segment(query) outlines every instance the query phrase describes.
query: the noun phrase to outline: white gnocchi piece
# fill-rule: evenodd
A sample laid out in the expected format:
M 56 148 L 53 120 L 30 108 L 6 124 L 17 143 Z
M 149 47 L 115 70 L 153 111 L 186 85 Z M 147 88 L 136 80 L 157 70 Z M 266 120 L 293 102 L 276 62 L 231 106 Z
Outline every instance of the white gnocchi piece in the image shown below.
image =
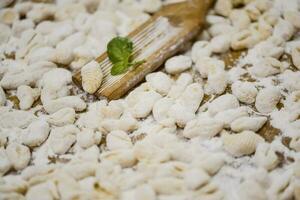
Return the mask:
M 300 15 L 299 11 L 285 11 L 283 15 L 285 20 L 286 20 L 291 23 L 294 27 L 294 28 L 299 29 L 300 27 Z
M 113 131 L 109 133 L 106 138 L 106 144 L 108 149 L 111 150 L 124 149 L 131 148 L 133 146 L 130 138 L 126 132 L 122 131 Z
M 0 113 L 0 127 L 5 128 L 17 128 L 15 127 L 22 128 L 26 128 L 30 123 L 36 119 L 36 116 L 33 114 L 29 112 L 17 110 L 12 110 L 14 111 L 8 112 Z
M 0 7 L 0 8 L 4 8 L 8 6 L 15 1 L 13 0 L 3 0 L 2 2 L 1 0 Z
M 105 152 L 102 153 L 100 157 L 101 160 L 107 160 L 111 162 L 119 164 L 120 166 L 124 168 L 131 167 L 135 164 L 136 164 L 136 158 L 132 149 L 115 149 L 117 150 L 112 150 Z
M 294 188 L 292 182 L 291 184 L 291 180 L 293 176 L 292 170 L 287 170 L 280 174 L 277 174 L 272 180 L 272 182 L 267 191 L 267 192 L 269 199 L 286 199 L 293 198 L 293 193 Z
M 281 74 L 279 76 L 279 80 L 283 83 L 281 83 L 285 89 L 286 88 L 289 92 L 291 92 L 295 91 L 300 90 L 300 87 L 298 83 L 300 80 L 300 72 L 294 72 L 290 70 L 286 70 Z
M 49 123 L 56 126 L 63 126 L 69 124 L 73 124 L 75 121 L 75 116 L 76 114 L 74 109 L 72 108 L 63 108 L 59 110 L 50 115 L 47 120 L 48 122 Z
M 205 93 L 208 94 L 222 94 L 225 90 L 227 86 L 228 82 L 228 77 L 227 73 L 224 69 L 220 68 L 213 68 L 213 67 L 208 69 L 208 77 L 207 82 L 205 86 Z
M 169 76 L 162 72 L 156 72 L 154 73 L 149 74 L 146 76 L 146 80 L 149 84 L 154 90 L 162 95 L 166 95 L 169 91 L 173 83 L 172 79 Z
M 217 53 L 224 53 L 229 50 L 231 42 L 231 38 L 229 34 L 220 34 L 222 35 L 218 35 L 212 38 L 210 42 L 210 46 L 212 50 L 212 52 Z
M 266 122 L 267 121 L 267 117 L 252 117 L 244 116 L 246 117 L 241 117 L 233 121 L 230 126 L 233 131 L 237 132 L 246 131 L 244 130 L 249 130 L 255 132 L 259 130 Z
M 184 174 L 184 181 L 187 187 L 188 188 L 194 190 L 208 183 L 210 179 L 210 176 L 203 170 L 199 168 L 192 168 L 194 169 L 187 170 Z
M 116 130 L 121 130 L 127 132 L 135 130 L 138 126 L 138 122 L 130 113 L 126 112 L 119 118 L 121 119 L 105 119 L 101 121 L 100 126 L 108 132 Z
M 291 52 L 292 60 L 293 64 L 300 70 L 300 47 L 296 47 L 292 49 L 292 54 Z
M 79 146 L 83 148 L 88 148 L 96 144 L 97 146 L 100 142 L 102 137 L 102 134 L 100 132 L 92 130 L 92 129 L 85 128 L 77 134 L 77 139 L 76 139 Z
M 42 4 L 34 4 L 30 10 L 26 13 L 26 17 L 33 20 L 36 23 L 38 23 L 47 19 L 52 18 L 53 18 L 55 11 L 55 6 L 52 6 L 48 4 L 40 3 Z
M 41 87 L 44 89 L 52 89 L 54 88 L 58 90 L 61 87 L 71 83 L 72 81 L 72 77 L 71 72 L 65 69 L 61 68 L 55 68 L 45 73 L 42 78 L 40 82 Z
M 173 104 L 174 104 L 174 100 L 170 98 L 166 97 L 159 99 L 155 104 L 154 104 L 152 112 L 153 116 L 154 119 L 159 123 L 165 126 L 171 126 L 175 123 L 174 119 L 170 118 L 168 114 L 168 111 Z
M 145 10 L 147 12 L 153 13 L 157 11 L 161 8 L 162 4 L 163 3 L 159 0 L 141 0 L 141 4 L 144 11 Z
M 25 110 L 29 109 L 38 98 L 40 94 L 39 89 L 37 88 L 33 89 L 30 87 L 26 85 L 22 85 L 17 88 L 17 96 L 20 102 L 19 103 L 20 109 Z
M 188 85 L 184 91 L 183 91 L 182 95 L 178 98 L 176 102 L 185 107 L 191 112 L 195 112 L 198 110 L 199 106 L 202 101 L 204 94 L 202 87 L 202 85 L 198 83 L 193 83 L 189 85 Z
M 186 73 L 182 73 L 178 78 L 175 83 L 170 89 L 167 96 L 173 99 L 177 99 L 183 92 L 188 85 L 192 83 L 192 76 L 190 74 Z
M 273 35 L 274 36 L 284 39 L 286 41 L 290 39 L 293 35 L 295 30 L 293 26 L 290 22 L 286 20 L 280 19 L 277 24 L 276 24 L 274 28 Z
M 229 16 L 232 11 L 233 6 L 231 0 L 218 0 L 215 5 L 214 9 L 216 12 L 216 13 L 225 17 Z
M 269 113 L 273 111 L 276 107 L 277 103 L 279 102 L 281 98 L 281 94 L 279 90 L 277 88 L 273 87 L 266 87 L 268 88 L 261 89 L 258 93 L 256 97 L 255 106 L 258 111 L 262 113 Z
M 240 102 L 248 104 L 254 103 L 256 98 L 256 96 L 258 92 L 256 88 L 253 83 L 247 82 L 235 81 L 231 86 L 232 94 L 236 96 Z
M 85 91 L 91 94 L 92 94 L 97 91 L 97 90 L 100 86 L 102 82 L 103 76 L 102 70 L 101 69 L 99 63 L 95 61 L 92 61 L 90 62 L 81 68 L 82 86 L 84 90 Z
M 258 167 L 262 167 L 266 169 L 267 170 L 271 170 L 275 168 L 279 163 L 279 159 L 275 152 L 272 148 L 270 144 L 266 143 L 260 143 L 257 147 L 255 154 L 253 158 L 255 163 Z
M 208 41 L 197 41 L 197 42 L 193 44 L 191 52 L 191 57 L 193 62 L 196 63 L 198 59 L 201 59 L 203 57 L 209 57 L 212 53 L 212 51 Z
M 54 48 L 50 47 L 39 47 L 30 51 L 25 57 L 25 58 L 28 62 L 30 64 L 40 61 L 50 61 L 50 62 L 54 61 L 54 56 L 55 52 Z
M 256 199 L 257 200 L 264 200 L 268 199 L 265 189 L 257 182 L 253 180 L 249 180 L 247 179 L 238 186 L 238 197 L 239 199 L 248 200 Z
M 0 176 L 4 175 L 7 172 L 11 169 L 12 165 L 9 159 L 8 158 L 8 157 L 4 148 L 0 148 Z
M 0 85 L 0 106 L 4 106 L 6 101 L 6 95 L 4 91 Z
M 32 20 L 28 19 L 22 19 L 24 20 L 15 21 L 13 22 L 12 27 L 12 32 L 14 36 L 19 37 L 21 36 L 22 32 L 23 32 L 29 29 L 33 29 L 34 28 L 34 24 Z
M 266 77 L 280 73 L 284 68 L 283 63 L 282 63 L 278 60 L 276 58 L 268 57 L 266 58 L 264 58 L 253 66 L 253 67 L 250 68 L 250 73 L 258 77 Z
M 58 155 L 65 154 L 76 141 L 76 135 L 79 131 L 77 127 L 73 125 L 65 125 L 67 126 L 53 128 L 50 133 L 49 139 L 49 145 L 53 152 Z
M 23 136 L 22 138 L 22 142 L 26 145 L 30 147 L 36 147 L 41 145 L 47 138 L 49 134 L 50 130 L 49 124 L 44 120 L 40 119 L 33 122 L 29 125 L 26 132 Z
M 217 37 L 216 36 L 224 34 L 224 33 L 229 34 L 233 34 L 237 32 L 236 28 L 231 25 L 230 23 L 226 22 L 221 22 L 219 23 L 218 23 L 211 25 L 208 29 L 209 34 L 213 37 Z M 211 55 L 207 55 L 208 57 Z M 209 47 L 211 46 L 209 45 L 208 45 Z
M 151 112 L 156 101 L 160 99 L 162 96 L 158 93 L 152 90 L 148 91 L 134 91 L 129 94 L 126 99 L 127 103 L 128 103 L 129 109 L 134 118 L 143 118 L 149 115 Z
M 82 110 L 86 109 L 86 104 L 80 97 L 76 96 L 67 96 L 52 100 L 44 104 L 43 105 L 46 111 L 51 114 L 61 109 L 66 108 L 72 108 L 76 111 L 84 111 Z
M 212 118 L 198 118 L 200 119 L 195 119 L 188 122 L 185 127 L 182 135 L 188 138 L 199 137 L 202 139 L 208 139 L 213 137 L 220 132 L 223 128 L 223 123 L 216 120 Z
M 196 70 L 200 73 L 201 77 L 206 78 L 208 77 L 209 70 L 213 71 L 212 72 L 218 69 L 224 69 L 225 67 L 225 63 L 221 60 L 209 57 L 203 57 L 199 59 L 198 59 L 195 65 Z
M 150 186 L 154 189 L 155 192 L 159 194 L 174 194 L 178 193 L 183 190 L 184 185 L 184 181 L 181 179 L 173 177 L 163 177 L 159 178 L 156 178 L 149 181 Z
M 247 29 L 246 29 L 244 30 L 243 30 L 234 34 L 233 34 L 231 42 L 231 48 L 234 50 L 238 50 L 247 49 L 252 47 L 260 41 L 260 34 Z
M 209 175 L 213 176 L 214 175 L 224 166 L 225 162 L 225 158 L 223 153 L 204 153 L 206 154 L 202 154 L 193 160 L 192 165 L 193 167 L 197 167 L 202 169 L 206 171 Z
M 0 34 L 0 45 L 5 44 L 7 42 L 8 42 L 9 39 L 11 35 L 11 30 L 9 26 L 1 23 L 0 26 L 1 31 Z
M 229 109 L 233 109 L 239 107 L 239 103 L 237 99 L 234 95 L 230 94 L 225 94 L 223 95 L 222 95 L 213 100 L 208 106 L 208 112 L 213 116 L 222 111 L 228 110 Z
M 195 114 L 196 113 L 192 112 L 183 105 L 178 103 L 175 103 L 175 104 L 171 106 L 168 112 L 168 115 L 175 120 L 176 124 L 180 127 L 184 127 L 186 124 L 186 123 L 195 118 Z
M 260 136 L 251 131 L 243 131 L 243 132 L 235 134 L 230 134 L 226 133 L 222 135 L 223 146 L 225 150 L 231 154 L 236 157 L 244 156 L 245 155 L 249 155 L 255 152 L 258 145 L 260 143 L 264 142 L 264 139 Z
M 251 20 L 246 11 L 242 9 L 235 9 L 230 13 L 229 18 L 231 21 L 234 27 L 235 27 L 239 30 L 242 30 L 248 28 L 251 23 Z
M 190 57 L 189 56 L 179 55 L 180 56 L 175 56 L 167 60 L 165 64 L 165 68 L 167 72 L 167 73 L 172 74 L 177 74 L 182 72 L 192 67 L 192 61 Z
M 4 8 L 6 9 L 1 9 L 0 14 L 0 22 L 1 22 L 8 25 L 12 25 L 14 21 L 20 20 L 19 19 L 19 13 L 17 13 L 14 9 L 10 8 Z
M 59 196 L 55 183 L 52 181 L 48 181 L 46 182 L 34 185 L 28 189 L 25 196 L 26 198 L 26 200 L 31 200 L 38 199 L 42 197 L 44 198 L 42 199 L 49 199 L 59 198 Z
M 21 170 L 25 168 L 29 163 L 31 156 L 31 155 L 30 151 L 28 147 L 21 144 L 15 143 L 10 143 L 6 148 L 6 153 L 10 162 L 15 170 Z
M 230 124 L 235 120 L 241 117 L 245 117 L 249 115 L 248 114 L 247 107 L 243 107 L 245 106 L 241 107 L 240 107 L 232 109 L 225 110 L 220 112 L 216 114 L 214 118 L 219 121 L 223 123 L 226 128 L 230 127 Z

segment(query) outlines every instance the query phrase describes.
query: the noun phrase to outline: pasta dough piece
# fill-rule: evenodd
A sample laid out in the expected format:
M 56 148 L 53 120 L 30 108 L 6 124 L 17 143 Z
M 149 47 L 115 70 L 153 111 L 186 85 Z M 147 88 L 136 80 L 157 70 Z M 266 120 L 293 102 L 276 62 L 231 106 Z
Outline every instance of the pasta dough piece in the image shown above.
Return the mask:
M 82 84 L 83 89 L 87 92 L 91 94 L 97 91 L 97 90 L 100 86 L 102 82 L 103 76 L 103 74 L 99 64 L 95 61 L 92 61 L 90 62 L 81 68 Z
M 48 119 L 46 120 L 51 124 L 52 124 L 56 126 L 63 126 L 69 124 L 73 124 L 75 120 L 75 114 L 76 114 L 74 109 L 72 108 L 70 108 L 66 107 L 68 108 L 63 108 L 50 115 Z
M 237 99 L 234 95 L 229 94 L 226 94 L 222 95 L 213 100 L 208 106 L 208 112 L 213 116 L 222 111 L 239 107 L 239 103 Z
M 218 0 L 215 5 L 214 10 L 215 10 L 217 14 L 227 17 L 231 13 L 232 9 L 232 4 L 231 0 Z
M 169 76 L 162 72 L 155 72 L 157 73 L 152 73 L 147 75 L 146 78 L 146 80 L 149 84 L 154 90 L 162 95 L 166 95 L 169 91 L 173 83 L 172 79 Z
M 231 87 L 232 91 L 232 94 L 236 96 L 240 102 L 242 102 L 248 104 L 254 103 L 255 101 L 256 96 L 258 92 L 254 85 L 249 82 L 244 82 L 236 81 L 238 82 L 234 82 Z
M 10 162 L 15 170 L 21 170 L 25 168 L 29 163 L 31 156 L 31 155 L 30 151 L 28 147 L 21 144 L 15 143 L 11 143 L 7 146 L 6 151 L 6 153 Z
M 40 94 L 39 90 L 37 88 L 35 89 L 30 88 L 29 86 L 23 85 L 21 86 L 19 86 L 17 90 L 17 96 L 20 102 L 19 105 L 21 110 L 26 110 L 30 108 L 32 108 L 31 107 L 35 100 L 36 101 Z
M 226 128 L 230 127 L 230 124 L 235 120 L 241 117 L 245 117 L 248 116 L 247 107 L 241 106 L 243 107 L 233 108 L 235 109 L 230 109 L 223 111 L 220 112 L 216 114 L 214 118 L 219 121 L 223 123 Z
M 263 142 L 265 140 L 260 136 L 251 131 L 243 131 L 243 132 L 236 134 L 228 134 L 226 133 L 222 135 L 222 138 L 224 149 L 234 156 L 237 157 L 243 156 L 245 155 L 249 155 L 255 152 L 258 144 Z
M 167 60 L 165 64 L 165 68 L 167 72 L 167 73 L 171 74 L 175 74 L 180 73 L 190 68 L 191 68 L 192 62 L 191 58 L 187 56 L 181 55 L 177 56 L 175 56 Z
M 187 187 L 188 188 L 194 190 L 208 183 L 210 179 L 210 177 L 206 172 L 201 169 L 197 168 L 194 168 L 189 170 L 184 173 L 184 181 Z
M 202 139 L 207 139 L 212 137 L 219 133 L 223 128 L 223 123 L 211 118 L 202 118 L 198 119 L 195 119 L 188 122 L 184 129 L 183 134 L 185 137 L 190 138 L 196 137 L 198 136 Z
M 132 147 L 132 143 L 130 138 L 127 134 L 126 132 L 122 131 L 112 131 L 107 135 L 106 140 L 107 147 L 109 150 L 113 150 L 130 148 Z
M 262 167 L 268 170 L 271 170 L 275 168 L 279 163 L 279 159 L 275 152 L 268 143 L 262 143 L 258 145 L 254 157 L 255 164 L 260 167 Z
M 29 125 L 27 129 L 27 133 L 23 135 L 22 140 L 24 144 L 29 146 L 32 147 L 40 146 L 47 138 L 49 134 L 50 130 L 49 124 L 44 120 L 41 119 L 33 122 Z
M 255 106 L 258 111 L 262 113 L 269 113 L 273 111 L 276 107 L 277 103 L 280 101 L 281 97 L 280 91 L 277 88 L 273 87 L 270 87 L 262 89 L 258 92 L 256 99 Z
M 232 122 L 230 126 L 233 131 L 237 132 L 246 131 L 244 130 L 249 130 L 255 132 L 259 130 L 265 123 L 267 120 L 267 118 L 265 117 L 240 117 Z

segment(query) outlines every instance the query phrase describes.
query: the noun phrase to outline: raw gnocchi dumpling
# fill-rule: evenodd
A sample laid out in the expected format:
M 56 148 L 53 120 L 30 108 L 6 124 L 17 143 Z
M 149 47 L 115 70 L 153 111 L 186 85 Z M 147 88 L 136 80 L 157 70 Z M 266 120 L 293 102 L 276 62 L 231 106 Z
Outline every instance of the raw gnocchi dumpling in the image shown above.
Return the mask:
M 116 163 L 125 168 L 130 167 L 132 167 L 136 162 L 136 157 L 135 157 L 133 149 L 115 149 L 117 150 L 112 150 L 105 152 L 102 153 L 100 157 L 101 160 L 106 160 L 110 161 L 114 163 Z
M 222 135 L 223 146 L 225 150 L 229 152 L 231 154 L 236 157 L 244 156 L 245 155 L 249 155 L 255 152 L 258 145 L 260 143 L 264 142 L 264 139 L 260 136 L 251 131 L 243 131 L 243 132 L 235 134 L 230 134 L 226 133 Z
M 65 96 L 48 102 L 43 105 L 46 111 L 51 114 L 61 109 L 66 108 L 72 108 L 76 111 L 84 111 L 82 110 L 86 109 L 86 104 L 80 97 L 76 96 Z
M 6 153 L 10 162 L 15 170 L 21 170 L 25 168 L 29 163 L 31 156 L 31 155 L 30 151 L 28 147 L 14 142 L 9 144 L 6 149 Z
M 228 110 L 229 109 L 233 109 L 239 107 L 239 103 L 237 99 L 234 95 L 230 94 L 225 94 L 218 97 L 214 100 L 208 105 L 208 112 L 213 116 L 218 113 L 222 111 Z
M 199 106 L 202 101 L 204 94 L 202 87 L 202 85 L 198 83 L 193 83 L 189 85 L 188 85 L 184 91 L 183 91 L 182 95 L 178 98 L 176 102 L 185 107 L 190 111 L 192 112 L 196 112 L 198 110 Z
M 260 143 L 257 147 L 254 157 L 255 164 L 260 167 L 262 167 L 266 169 L 267 170 L 271 170 L 275 168 L 279 163 L 279 159 L 275 152 L 272 148 L 270 144 L 266 143 Z
M 219 133 L 223 128 L 223 123 L 214 119 L 210 118 L 201 118 L 199 119 L 195 119 L 193 120 L 188 122 L 184 129 L 183 134 L 184 136 L 188 138 L 199 137 L 203 139 L 207 139 L 212 137 Z
M 232 91 L 232 94 L 236 96 L 240 102 L 248 104 L 254 103 L 255 101 L 256 96 L 258 92 L 256 88 L 253 84 L 249 82 L 245 82 L 237 81 L 238 82 L 234 82 L 231 87 Z
M 184 174 L 184 181 L 187 187 L 188 188 L 194 190 L 208 183 L 210 179 L 210 177 L 205 171 L 200 168 L 192 168 L 194 169 L 187 170 Z
M 74 109 L 72 108 L 63 108 L 59 110 L 50 115 L 48 119 L 46 120 L 51 124 L 57 126 L 63 126 L 69 124 L 73 124 L 75 120 L 75 116 L 76 114 Z
M 235 109 L 230 109 L 223 111 L 220 112 L 216 114 L 214 118 L 219 121 L 223 123 L 226 128 L 230 127 L 230 124 L 235 120 L 241 117 L 245 117 L 248 116 L 248 111 L 247 107 L 243 106 L 242 107 L 234 108 Z
M 222 94 L 225 90 L 227 86 L 228 80 L 227 73 L 224 69 L 220 68 L 209 68 L 208 71 L 208 76 L 207 83 L 205 86 L 205 92 L 208 94 Z
M 100 86 L 102 82 L 103 76 L 102 70 L 101 69 L 99 63 L 95 61 L 92 61 L 90 62 L 81 68 L 82 86 L 84 90 L 85 91 L 91 94 L 95 92 Z
M 207 78 L 209 70 L 223 69 L 225 68 L 225 64 L 222 60 L 214 59 L 216 58 L 206 57 L 202 57 L 198 59 L 195 66 L 196 70 L 200 73 L 201 77 L 206 78 Z
M 233 121 L 230 126 L 233 131 L 237 132 L 246 131 L 244 130 L 249 130 L 255 132 L 259 130 L 265 123 L 267 121 L 267 117 L 252 117 L 244 116 L 246 117 L 241 117 Z
M 47 138 L 49 134 L 50 130 L 49 124 L 44 120 L 40 119 L 33 122 L 28 126 L 27 131 L 23 136 L 22 142 L 26 145 L 33 147 L 40 146 Z
M 170 89 L 167 96 L 173 99 L 177 99 L 183 92 L 188 85 L 192 83 L 193 80 L 191 75 L 188 73 L 182 73 L 178 78 L 175 83 Z
M 209 57 L 211 55 L 212 51 L 208 41 L 197 41 L 197 42 L 193 44 L 192 48 L 191 57 L 194 63 L 196 63 L 198 59 L 200 59 L 204 57 Z
M 112 131 L 107 135 L 106 140 L 107 148 L 110 150 L 123 149 L 130 148 L 132 147 L 132 143 L 130 138 L 127 134 L 126 132 L 122 131 Z
M 281 94 L 279 90 L 277 88 L 273 87 L 266 87 L 268 88 L 261 89 L 258 93 L 256 97 L 255 106 L 258 111 L 262 113 L 269 113 L 273 111 L 276 107 L 277 103 L 279 102 L 281 98 Z
M 152 110 L 154 105 L 156 101 L 162 97 L 160 94 L 152 90 L 148 91 L 137 91 L 137 90 L 132 92 L 127 96 L 126 100 L 128 104 L 131 114 L 136 118 L 143 118 L 149 115 Z
M 168 111 L 173 104 L 174 104 L 174 100 L 166 97 L 159 100 L 154 104 L 152 112 L 153 114 L 154 119 L 161 124 L 165 126 L 170 126 L 174 124 L 175 123 L 174 119 L 170 118 L 168 114 Z
M 175 104 L 171 106 L 169 112 L 168 110 L 168 115 L 175 120 L 176 124 L 180 127 L 184 127 L 186 124 L 186 123 L 195 118 L 195 113 L 190 111 L 190 110 L 185 107 L 185 106 L 178 103 L 175 103 Z
M 286 41 L 290 39 L 293 35 L 295 30 L 293 26 L 290 22 L 286 20 L 280 19 L 276 25 L 275 25 L 273 33 L 274 36 L 284 39 Z
M 293 63 L 300 71 L 300 47 L 296 47 L 294 48 L 293 49 L 291 54 Z
M 267 196 L 265 189 L 257 182 L 253 180 L 245 180 L 238 188 L 238 197 L 239 199 L 248 200 L 254 200 L 252 199 L 261 200 L 266 200 L 268 199 Z
M 30 87 L 26 85 L 22 85 L 17 88 L 17 96 L 20 102 L 19 104 L 20 108 L 20 109 L 25 110 L 29 109 L 37 98 L 38 98 L 40 93 L 38 88 L 33 89 Z
M 66 126 L 54 128 L 51 130 L 49 138 L 49 145 L 53 152 L 60 155 L 66 153 L 73 144 L 75 143 L 76 139 L 76 135 L 79 131 L 77 127 L 73 125 L 66 125 Z
M 218 0 L 215 5 L 214 10 L 215 10 L 217 14 L 227 17 L 231 12 L 233 7 L 232 2 L 231 0 Z
M 189 56 L 179 55 L 180 56 L 175 56 L 167 60 L 165 64 L 165 68 L 167 72 L 167 73 L 171 74 L 175 74 L 180 73 L 190 68 L 191 68 L 192 62 L 191 58 Z
M 169 91 L 171 87 L 173 82 L 172 80 L 169 76 L 162 72 L 155 72 L 157 73 L 152 73 L 146 76 L 146 80 L 152 88 L 162 95 L 166 95 Z
M 96 144 L 97 146 L 100 142 L 102 137 L 102 134 L 100 132 L 92 130 L 93 129 L 84 128 L 82 131 L 77 134 L 77 142 L 80 147 L 84 148 L 88 148 Z

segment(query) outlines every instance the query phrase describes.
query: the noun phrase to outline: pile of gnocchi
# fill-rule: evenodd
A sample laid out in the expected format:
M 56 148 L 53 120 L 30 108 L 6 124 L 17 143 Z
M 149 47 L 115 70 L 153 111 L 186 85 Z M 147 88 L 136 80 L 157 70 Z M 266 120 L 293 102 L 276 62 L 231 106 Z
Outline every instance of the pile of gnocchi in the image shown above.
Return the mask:
M 145 81 L 121 99 L 110 101 L 97 99 L 90 94 L 99 88 L 103 76 L 99 64 L 93 60 L 106 50 L 107 43 L 116 36 L 125 36 L 163 6 L 174 1 L 146 0 L 36 0 L 32 1 L 12 0 L 0 0 L 0 199 L 10 200 L 21 199 L 31 200 L 44 199 L 50 200 L 93 199 L 120 200 L 300 200 L 300 0 L 218 0 L 206 17 L 207 27 L 198 37 L 191 49 L 181 55 L 177 55 L 168 59 L 161 70 L 147 75 Z M 80 69 L 83 76 L 83 90 L 78 89 L 72 81 L 72 73 Z

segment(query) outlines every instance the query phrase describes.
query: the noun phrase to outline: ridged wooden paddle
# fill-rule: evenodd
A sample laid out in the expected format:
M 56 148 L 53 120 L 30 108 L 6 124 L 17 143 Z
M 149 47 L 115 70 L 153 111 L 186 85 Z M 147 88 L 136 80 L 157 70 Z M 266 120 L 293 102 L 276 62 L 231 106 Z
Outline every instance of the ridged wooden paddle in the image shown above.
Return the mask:
M 161 10 L 154 14 L 151 18 L 134 30 L 127 36 L 133 41 L 134 49 L 134 60 L 140 60 L 144 59 L 146 62 L 132 70 L 117 76 L 112 76 L 110 72 L 112 65 L 106 53 L 99 56 L 96 60 L 99 63 L 104 75 L 103 81 L 99 89 L 93 94 L 99 97 L 105 97 L 109 99 L 117 99 L 124 95 L 129 90 L 142 80 L 149 73 L 157 69 L 168 58 L 174 55 L 182 49 L 184 45 L 196 36 L 199 32 L 204 23 L 206 14 L 209 8 L 212 4 L 214 0 L 188 0 L 183 2 L 166 5 Z M 80 70 L 73 75 L 73 80 L 75 84 L 81 87 L 81 77 Z

